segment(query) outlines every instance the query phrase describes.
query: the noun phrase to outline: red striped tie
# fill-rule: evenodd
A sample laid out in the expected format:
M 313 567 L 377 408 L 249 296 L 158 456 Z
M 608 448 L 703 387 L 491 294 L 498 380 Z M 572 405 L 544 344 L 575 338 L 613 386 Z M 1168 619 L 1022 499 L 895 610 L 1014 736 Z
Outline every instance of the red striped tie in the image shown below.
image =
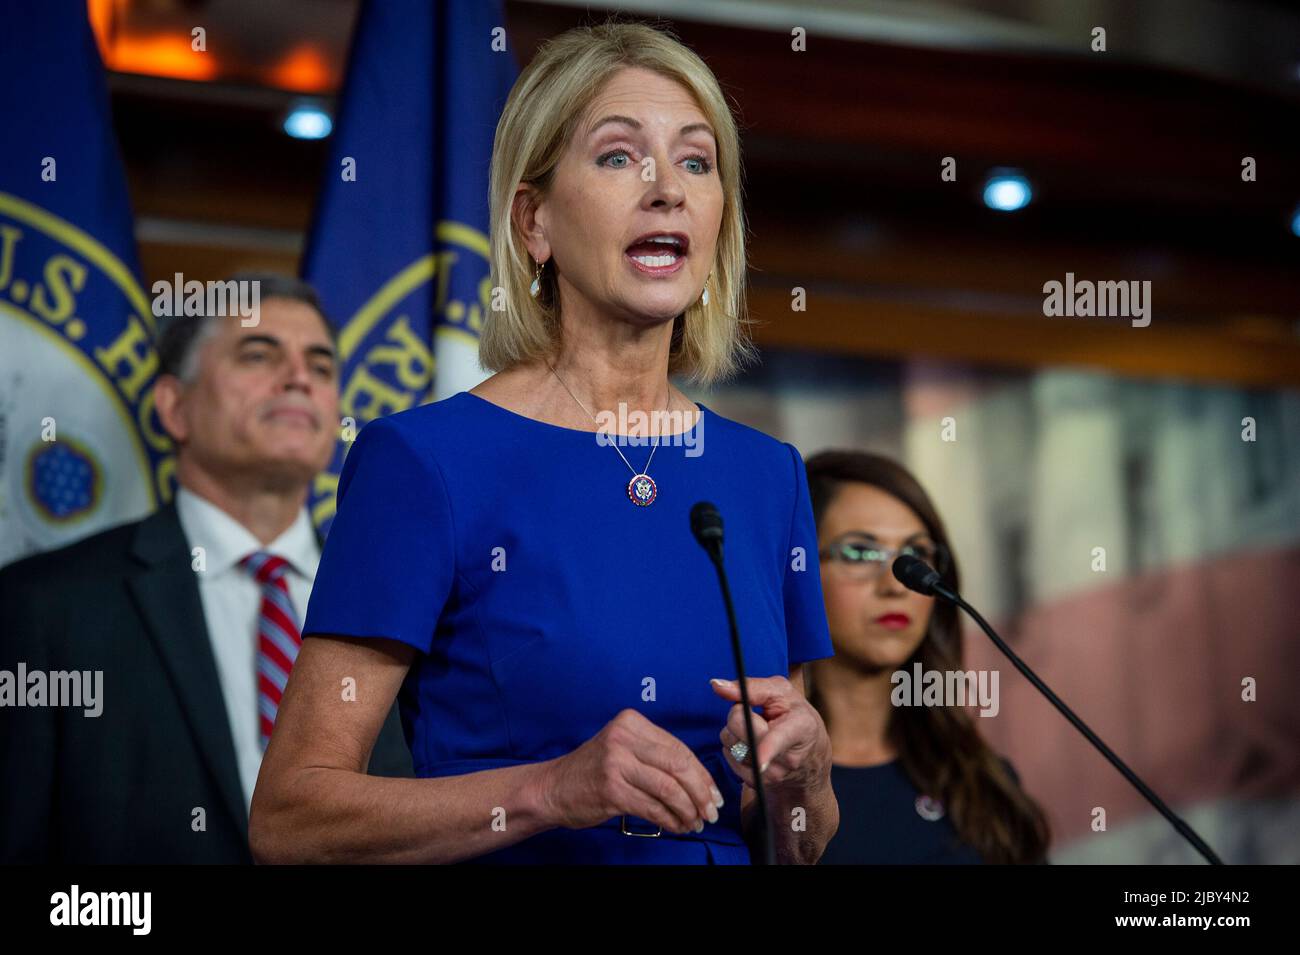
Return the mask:
M 240 565 L 252 575 L 261 587 L 262 596 L 258 622 L 258 653 L 257 657 L 259 736 L 262 749 L 267 747 L 285 685 L 301 644 L 300 629 L 284 577 L 289 565 L 285 559 L 262 552 L 254 552 L 241 561 Z

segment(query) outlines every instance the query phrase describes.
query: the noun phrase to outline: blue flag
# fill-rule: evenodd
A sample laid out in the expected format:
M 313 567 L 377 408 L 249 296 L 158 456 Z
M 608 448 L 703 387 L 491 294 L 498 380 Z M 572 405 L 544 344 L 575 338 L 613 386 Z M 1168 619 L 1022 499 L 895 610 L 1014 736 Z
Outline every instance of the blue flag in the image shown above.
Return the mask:
M 320 291 L 323 305 L 340 330 L 342 436 L 329 472 L 319 476 L 312 494 L 312 516 L 323 529 L 332 520 L 338 475 L 349 443 L 364 422 L 473 387 L 484 377 L 477 360 L 478 339 L 490 300 L 489 229 L 489 172 L 495 127 L 517 72 L 506 43 L 504 14 L 497 0 L 366 0 L 359 15 L 331 151 L 301 272 Z
M 102 65 L 88 21 L 85 0 L 44 0 L 40 4 L 0 0 L 0 109 L 6 134 L 0 154 L 0 564 L 146 514 L 170 493 L 171 447 L 152 406 L 152 384 L 156 367 L 154 317 L 139 281 L 128 194 L 112 129 Z

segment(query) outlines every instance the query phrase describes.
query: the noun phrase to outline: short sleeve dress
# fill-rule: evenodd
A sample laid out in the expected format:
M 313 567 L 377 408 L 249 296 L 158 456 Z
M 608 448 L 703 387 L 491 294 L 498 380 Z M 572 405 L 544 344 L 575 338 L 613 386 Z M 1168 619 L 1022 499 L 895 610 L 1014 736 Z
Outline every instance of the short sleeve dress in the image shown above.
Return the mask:
M 649 469 L 658 493 L 649 506 L 635 505 L 628 495 L 629 466 L 643 470 L 652 445 L 627 439 L 617 449 L 589 432 L 539 422 L 466 392 L 368 423 L 359 434 L 340 473 L 336 512 L 314 583 L 303 633 L 400 640 L 419 651 L 398 698 L 417 777 L 440 777 L 561 757 L 583 744 L 624 708 L 633 708 L 690 746 L 725 796 L 719 821 L 695 835 L 628 836 L 657 830 L 646 820 L 616 817 L 588 830 L 554 829 L 473 860 L 486 863 L 749 864 L 739 820 L 740 782 L 723 758 L 718 736 L 731 705 L 711 690 L 709 678 L 736 676 L 724 606 L 713 564 L 691 534 L 689 511 L 701 499 L 715 503 L 725 522 L 725 560 L 749 676 L 787 675 L 793 664 L 833 655 L 821 592 L 816 536 L 803 463 L 795 448 L 701 407 L 691 431 L 662 439 Z

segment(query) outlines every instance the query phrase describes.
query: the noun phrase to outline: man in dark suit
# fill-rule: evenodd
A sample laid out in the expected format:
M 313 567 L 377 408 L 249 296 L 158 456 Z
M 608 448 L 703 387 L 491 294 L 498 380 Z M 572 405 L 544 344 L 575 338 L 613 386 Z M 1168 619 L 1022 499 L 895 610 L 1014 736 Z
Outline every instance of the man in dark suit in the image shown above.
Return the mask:
M 310 483 L 330 460 L 339 421 L 339 379 L 333 333 L 310 286 L 281 276 L 247 274 L 235 280 L 258 283 L 261 300 L 255 322 L 222 316 L 173 318 L 160 339 L 156 407 L 177 448 L 177 499 L 141 521 L 121 525 L 57 550 L 26 558 L 0 570 L 0 670 L 28 705 L 0 709 L 0 862 L 159 862 L 248 863 L 247 815 L 257 771 L 296 649 L 321 546 L 305 508 Z M 411 759 L 394 709 L 370 757 L 372 774 L 410 776 Z M 56 705 L 56 684 L 68 691 L 73 670 L 81 674 L 84 706 Z M 30 686 L 15 686 L 18 672 L 27 673 Z M 29 690 L 43 682 L 44 700 Z

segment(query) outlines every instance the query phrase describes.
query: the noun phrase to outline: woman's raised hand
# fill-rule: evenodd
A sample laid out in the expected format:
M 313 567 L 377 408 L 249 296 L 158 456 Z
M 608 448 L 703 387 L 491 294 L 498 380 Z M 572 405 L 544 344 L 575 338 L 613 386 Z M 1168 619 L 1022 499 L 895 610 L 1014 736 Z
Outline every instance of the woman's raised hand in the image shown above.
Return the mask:
M 754 786 L 753 766 L 758 765 L 766 783 L 773 785 L 799 785 L 824 778 L 830 759 L 830 744 L 823 720 L 801 691 L 784 676 L 763 677 L 747 680 L 750 707 L 762 707 L 762 715 L 751 713 L 758 752 L 748 754 L 743 762 L 736 760 L 730 748 L 737 742 L 748 742 L 738 685 L 735 681 L 715 679 L 710 682 L 718 695 L 735 703 L 730 709 L 726 723 L 719 735 L 727 761 L 736 774 L 749 786 Z

